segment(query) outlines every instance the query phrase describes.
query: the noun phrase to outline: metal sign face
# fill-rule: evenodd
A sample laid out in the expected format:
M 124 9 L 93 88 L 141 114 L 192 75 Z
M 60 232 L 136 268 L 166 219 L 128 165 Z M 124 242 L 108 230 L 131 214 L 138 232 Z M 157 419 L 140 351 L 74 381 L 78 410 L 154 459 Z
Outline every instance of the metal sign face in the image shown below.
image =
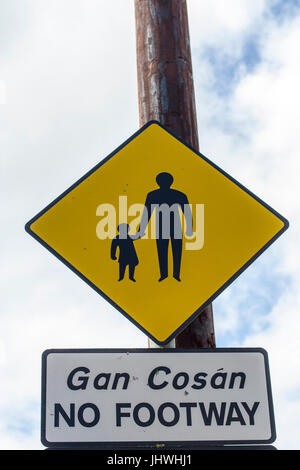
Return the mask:
M 231 444 L 268 444 L 275 440 L 275 427 L 267 355 L 264 350 L 257 348 L 232 349 L 188 350 L 173 349 L 101 350 L 49 350 L 44 352 L 42 364 L 42 441 L 45 446 L 93 445 L 119 448 L 133 444 L 141 446 L 165 444 L 173 445 L 178 444 L 196 445 L 200 443 Z
M 287 229 L 288 223 L 283 217 L 206 158 L 189 147 L 156 122 L 150 122 L 114 152 L 94 168 L 25 225 L 27 231 L 158 344 L 166 344 L 182 330 L 217 296 Z

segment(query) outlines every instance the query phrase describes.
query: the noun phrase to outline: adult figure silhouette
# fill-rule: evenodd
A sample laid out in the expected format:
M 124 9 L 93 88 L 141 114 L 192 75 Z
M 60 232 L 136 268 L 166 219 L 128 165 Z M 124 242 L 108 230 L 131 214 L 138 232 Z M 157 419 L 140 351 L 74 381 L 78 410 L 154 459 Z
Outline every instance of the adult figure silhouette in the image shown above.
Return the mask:
M 186 221 L 186 236 L 193 236 L 193 226 L 192 215 L 187 196 L 182 192 L 171 188 L 173 181 L 173 176 L 168 173 L 164 172 L 157 175 L 156 179 L 159 189 L 149 192 L 146 199 L 140 225 L 139 232 L 141 237 L 145 235 L 145 231 L 153 212 L 156 211 L 156 239 L 157 249 L 160 271 L 160 277 L 159 282 L 168 277 L 168 256 L 169 242 L 171 241 L 173 260 L 173 277 L 180 282 L 180 273 L 182 253 L 182 240 L 183 236 L 182 223 L 182 218 L 180 214 L 180 208 L 183 213 Z

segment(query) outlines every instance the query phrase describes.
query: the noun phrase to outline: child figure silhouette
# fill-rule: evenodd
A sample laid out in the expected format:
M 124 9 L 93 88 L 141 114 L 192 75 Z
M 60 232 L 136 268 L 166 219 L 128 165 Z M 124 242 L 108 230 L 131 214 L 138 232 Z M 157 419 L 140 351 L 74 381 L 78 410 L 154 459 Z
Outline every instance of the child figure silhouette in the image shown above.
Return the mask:
M 117 229 L 119 233 L 112 241 L 111 246 L 111 260 L 117 260 L 116 253 L 117 248 L 119 248 L 119 277 L 118 282 L 124 279 L 125 272 L 127 264 L 129 267 L 129 279 L 134 282 L 137 282 L 134 278 L 135 267 L 137 266 L 139 262 L 136 251 L 134 245 L 134 237 L 129 236 L 130 225 L 123 223 L 118 225 Z

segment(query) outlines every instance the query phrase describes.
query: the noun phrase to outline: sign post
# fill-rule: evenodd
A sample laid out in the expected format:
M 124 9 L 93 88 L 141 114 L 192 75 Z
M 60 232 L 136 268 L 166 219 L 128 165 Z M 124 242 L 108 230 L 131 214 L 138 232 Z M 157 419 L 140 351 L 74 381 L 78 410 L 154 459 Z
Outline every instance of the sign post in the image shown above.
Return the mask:
M 198 151 L 199 147 L 196 110 L 188 20 L 186 0 L 135 0 L 136 36 L 138 88 L 140 127 L 152 120 L 158 121 L 193 148 Z M 206 305 L 198 316 L 178 334 L 175 340 L 176 347 L 183 348 L 208 348 L 216 346 L 214 328 L 212 303 Z M 201 274 L 205 277 L 205 269 Z
M 263 349 L 216 349 L 213 323 L 212 302 L 229 285 L 288 228 L 288 220 L 199 152 L 186 2 L 182 0 L 135 0 L 136 18 L 140 122 L 142 126 L 139 130 L 30 220 L 25 228 L 32 236 L 148 336 L 149 340 L 162 347 L 177 345 L 175 349 L 115 350 L 47 350 L 43 355 L 42 412 L 42 442 L 47 446 L 61 446 L 88 445 L 121 447 L 151 445 L 180 445 L 269 444 L 276 439 L 267 355 Z

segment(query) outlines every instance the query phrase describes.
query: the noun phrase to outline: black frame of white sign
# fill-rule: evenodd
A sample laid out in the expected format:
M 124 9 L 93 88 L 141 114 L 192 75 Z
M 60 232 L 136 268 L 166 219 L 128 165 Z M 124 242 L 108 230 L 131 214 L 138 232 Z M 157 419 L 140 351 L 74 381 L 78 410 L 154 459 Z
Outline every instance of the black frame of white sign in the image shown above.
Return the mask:
M 269 366 L 268 355 L 266 351 L 262 348 L 238 348 L 188 349 L 170 348 L 162 349 L 158 348 L 136 349 L 113 348 L 111 349 L 50 349 L 45 351 L 42 355 L 42 377 L 41 410 L 41 441 L 43 445 L 49 448 L 67 448 L 72 449 L 81 447 L 100 449 L 116 449 L 120 450 L 145 448 L 151 450 L 159 450 L 163 449 L 167 450 L 177 445 L 180 451 L 180 446 L 192 449 L 201 446 L 214 445 L 218 446 L 236 444 L 270 444 L 274 442 L 276 438 L 276 434 L 274 412 L 272 395 Z M 102 442 L 49 442 L 46 438 L 46 402 L 47 398 L 46 394 L 47 388 L 47 358 L 49 354 L 72 353 L 80 354 L 91 353 L 101 354 L 112 353 L 131 353 L 136 354 L 143 353 L 156 354 L 171 354 L 184 353 L 191 354 L 212 353 L 221 353 L 249 353 L 253 352 L 262 354 L 264 358 L 267 391 L 269 410 L 271 437 L 265 440 L 210 440 L 188 441 L 154 441 Z

